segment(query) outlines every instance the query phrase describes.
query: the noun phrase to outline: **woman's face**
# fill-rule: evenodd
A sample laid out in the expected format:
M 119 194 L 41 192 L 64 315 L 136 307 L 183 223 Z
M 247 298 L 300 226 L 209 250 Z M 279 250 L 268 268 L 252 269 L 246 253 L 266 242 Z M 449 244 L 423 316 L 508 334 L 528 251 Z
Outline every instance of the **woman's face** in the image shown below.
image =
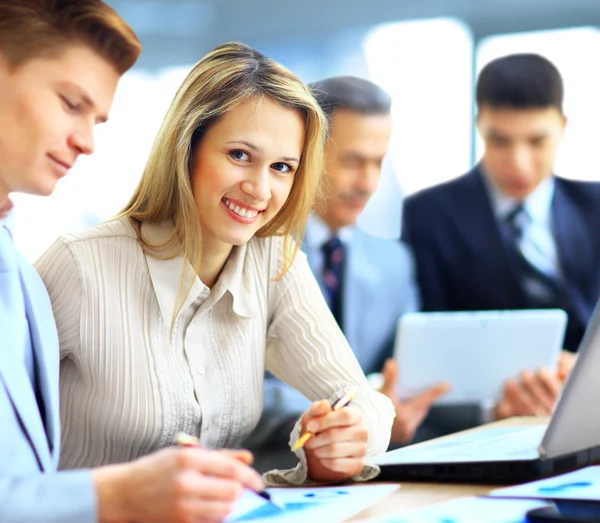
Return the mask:
M 15 68 L 9 64 L 0 51 L 0 146 L 0 206 L 3 202 L 2 194 L 16 191 L 48 196 L 53 190 L 59 178 L 65 176 L 80 154 L 90 154 L 93 150 L 93 128 L 95 124 L 106 120 L 120 76 L 110 63 L 84 44 L 69 47 L 58 56 L 50 58 L 34 58 Z
M 266 98 L 250 100 L 241 104 L 221 117 L 205 134 L 193 153 L 195 158 L 192 176 L 192 188 L 202 228 L 205 249 L 213 247 L 239 245 L 246 243 L 263 227 L 273 219 L 284 205 L 290 193 L 303 149 L 305 133 L 305 126 L 302 116 L 296 111 L 285 108 Z

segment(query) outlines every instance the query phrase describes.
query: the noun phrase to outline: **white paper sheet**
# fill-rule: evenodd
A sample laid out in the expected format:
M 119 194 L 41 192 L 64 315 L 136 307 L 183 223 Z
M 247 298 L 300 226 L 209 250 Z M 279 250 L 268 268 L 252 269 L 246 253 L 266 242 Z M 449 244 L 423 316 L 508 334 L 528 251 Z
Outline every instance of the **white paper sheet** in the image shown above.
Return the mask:
M 267 489 L 274 500 L 285 507 L 282 511 L 262 498 L 251 492 L 246 492 L 237 503 L 233 513 L 226 519 L 227 523 L 263 522 L 284 523 L 336 523 L 341 522 L 386 497 L 398 488 L 398 485 L 354 485 L 352 486 L 301 488 L 277 488 Z
M 526 498 L 584 500 L 600 501 L 600 466 L 591 466 L 569 473 L 516 486 L 494 490 L 490 495 L 496 497 L 513 497 Z
M 494 523 L 524 523 L 526 511 L 547 505 L 541 501 L 480 498 L 463 498 L 395 515 L 367 520 L 370 523 Z

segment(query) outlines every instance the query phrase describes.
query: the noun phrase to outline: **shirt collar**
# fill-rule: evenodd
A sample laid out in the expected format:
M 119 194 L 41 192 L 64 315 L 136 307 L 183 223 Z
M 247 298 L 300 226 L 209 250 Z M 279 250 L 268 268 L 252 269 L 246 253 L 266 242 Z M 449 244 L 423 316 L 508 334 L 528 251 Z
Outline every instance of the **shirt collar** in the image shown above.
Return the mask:
M 240 317 L 252 317 L 258 309 L 252 301 L 252 296 L 257 295 L 243 282 L 252 278 L 243 278 L 244 263 L 246 258 L 247 244 L 234 248 L 217 282 L 211 291 L 200 279 L 181 250 L 179 242 L 174 240 L 173 249 L 179 254 L 169 259 L 164 259 L 165 254 L 161 251 L 149 252 L 145 254 L 150 276 L 162 316 L 166 324 L 171 324 L 178 297 L 181 278 L 185 275 L 188 285 L 191 277 L 192 286 L 181 308 L 182 312 L 199 298 L 205 298 L 212 297 L 211 303 L 218 301 L 227 290 L 233 297 L 233 311 Z M 173 231 L 172 221 L 165 221 L 158 224 L 143 223 L 141 227 L 141 233 L 144 239 L 151 244 L 160 244 L 166 242 L 172 237 Z
M 555 184 L 554 176 L 550 176 L 541 181 L 536 189 L 522 201 L 524 207 L 528 215 L 533 222 L 546 223 L 550 221 L 552 202 L 554 194 Z M 496 217 L 501 219 L 506 217 L 521 201 L 503 192 L 482 169 L 484 183 L 489 194 L 493 210 Z
M 258 300 L 259 293 L 253 288 L 252 283 L 255 279 L 252 275 L 247 274 L 248 268 L 246 263 L 248 250 L 250 243 L 254 240 L 250 240 L 250 242 L 234 247 L 218 280 L 214 288 L 216 295 L 216 299 L 219 299 L 226 290 L 231 294 L 233 301 L 233 310 L 238 316 L 248 318 L 254 317 L 259 309 Z
M 304 241 L 309 249 L 314 250 L 319 250 L 333 235 L 337 235 L 346 248 L 351 242 L 354 230 L 354 226 L 347 226 L 340 228 L 335 234 L 329 227 L 317 214 L 313 213 L 309 216 L 307 226 L 310 230 L 310 234 L 307 234 Z
M 2 219 L 1 217 L 0 220 L 0 228 L 5 228 L 8 232 L 12 239 L 12 234 L 11 225 L 10 221 L 6 218 Z
M 4 202 L 0 202 L 0 227 L 5 227 L 9 232 L 12 236 L 13 232 L 12 229 L 13 225 L 13 213 L 11 212 L 13 208 L 13 203 L 9 198 Z

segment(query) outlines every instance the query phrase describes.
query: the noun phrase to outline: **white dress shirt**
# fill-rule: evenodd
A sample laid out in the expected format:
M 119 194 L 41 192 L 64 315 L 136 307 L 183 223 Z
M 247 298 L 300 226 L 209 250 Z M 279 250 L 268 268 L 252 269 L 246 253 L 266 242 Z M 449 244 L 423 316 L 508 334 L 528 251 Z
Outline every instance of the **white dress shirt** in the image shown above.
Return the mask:
M 518 205 L 522 203 L 528 219 L 524 225 L 522 237 L 519 243 L 520 248 L 526 258 L 541 271 L 552 277 L 557 277 L 560 273 L 560 269 L 551 210 L 555 184 L 553 176 L 542 180 L 536 189 L 522 201 L 507 195 L 491 181 L 490 177 L 484 173 L 483 178 L 489 194 L 495 216 L 500 221 L 506 220 L 509 213 Z
M 299 252 L 286 276 L 278 280 L 283 261 L 283 237 L 254 238 L 247 244 L 234 248 L 216 284 L 210 289 L 199 280 L 182 254 L 167 261 L 143 252 L 129 219 L 122 218 L 88 231 L 59 238 L 35 265 L 50 293 L 60 338 L 61 374 L 62 468 L 88 467 L 131 460 L 172 443 L 179 430 L 199 437 L 207 448 L 235 447 L 256 425 L 262 410 L 263 379 L 265 368 L 313 400 L 338 398 L 347 388 L 360 391 L 353 404 L 361 408 L 369 429 L 368 455 L 386 451 L 394 413 L 390 400 L 371 390 L 352 352 L 328 308 L 307 263 L 305 255 Z M 300 465 L 295 469 L 266 476 L 271 484 L 306 482 L 305 454 L 299 450 Z M 182 270 L 189 271 L 194 283 L 171 329 Z M 171 236 L 171 223 L 142 225 L 142 235 L 155 244 Z M 360 479 L 372 476 L 374 471 L 366 469 Z M 299 424 L 290 437 L 294 441 L 299 433 Z

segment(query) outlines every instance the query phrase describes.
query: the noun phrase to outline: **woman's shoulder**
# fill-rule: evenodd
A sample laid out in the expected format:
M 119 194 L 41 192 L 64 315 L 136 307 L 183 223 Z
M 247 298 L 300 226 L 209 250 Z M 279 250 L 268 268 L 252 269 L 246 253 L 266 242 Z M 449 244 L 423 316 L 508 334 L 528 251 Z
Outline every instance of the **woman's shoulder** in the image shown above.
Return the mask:
M 291 269 L 298 264 L 305 255 L 298 247 L 294 239 L 284 236 L 273 236 L 255 237 L 248 242 L 247 251 L 247 255 L 256 261 L 256 263 L 264 267 L 268 267 L 270 275 L 274 277 L 283 273 L 285 268 Z
M 255 236 L 247 243 L 247 248 L 248 252 L 257 253 L 266 253 L 270 252 L 274 249 L 276 249 L 279 243 L 283 241 L 283 238 L 279 236 Z
M 91 243 L 100 241 L 100 243 L 126 241 L 130 239 L 137 242 L 137 234 L 129 218 L 125 217 L 121 217 L 98 225 L 90 229 L 84 231 L 67 234 L 61 237 L 62 242 L 66 244 Z
M 287 252 L 289 256 L 295 252 L 293 251 L 301 252 L 300 249 L 295 249 L 298 243 L 292 238 L 281 235 L 271 235 L 262 237 L 254 236 L 248 243 L 248 247 L 249 251 L 267 253 L 274 253 L 283 258 Z
M 286 241 L 283 236 L 267 236 L 261 237 L 255 236 L 247 243 L 247 254 L 256 259 L 269 264 L 276 260 L 283 260 Z

